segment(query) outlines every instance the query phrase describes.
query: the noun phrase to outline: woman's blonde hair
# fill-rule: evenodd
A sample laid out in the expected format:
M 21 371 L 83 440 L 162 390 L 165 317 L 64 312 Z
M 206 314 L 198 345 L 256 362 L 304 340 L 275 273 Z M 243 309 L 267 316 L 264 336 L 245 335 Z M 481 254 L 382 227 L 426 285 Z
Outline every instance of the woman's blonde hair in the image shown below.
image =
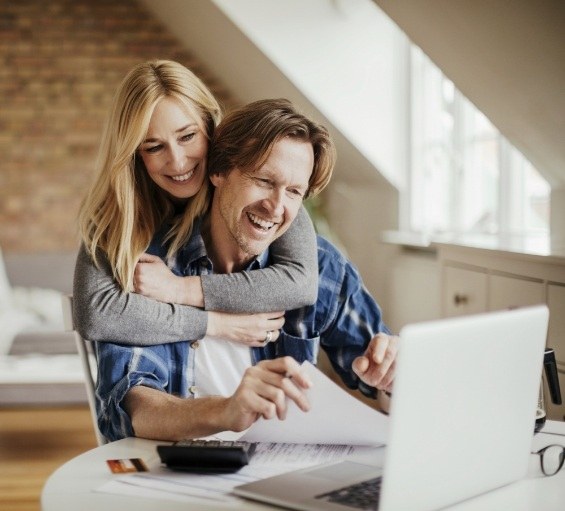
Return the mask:
M 124 291 L 133 290 L 133 272 L 138 258 L 147 248 L 157 229 L 167 220 L 172 220 L 172 226 L 167 235 L 169 256 L 175 253 L 190 235 L 194 219 L 206 211 L 210 198 L 210 186 L 207 178 L 200 191 L 190 199 L 182 215 L 175 217 L 173 204 L 170 199 L 149 177 L 142 160 L 136 153 L 147 133 L 150 120 L 156 105 L 163 97 L 174 98 L 183 104 L 205 134 L 210 139 L 221 118 L 221 108 L 211 92 L 198 77 L 185 67 L 175 61 L 155 60 L 136 65 L 125 77 L 116 92 L 103 134 L 96 166 L 96 177 L 80 208 L 79 217 L 79 231 L 85 247 L 98 266 L 99 249 L 107 256 L 115 278 Z

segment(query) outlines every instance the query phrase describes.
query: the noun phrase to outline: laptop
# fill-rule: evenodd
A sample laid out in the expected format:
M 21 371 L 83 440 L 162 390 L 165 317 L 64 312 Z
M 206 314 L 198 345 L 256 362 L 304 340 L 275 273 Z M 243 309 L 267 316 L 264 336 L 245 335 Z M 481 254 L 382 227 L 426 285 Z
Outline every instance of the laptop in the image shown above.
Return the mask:
M 234 491 L 239 496 L 292 509 L 350 511 L 365 509 L 384 511 L 434 510 L 456 503 L 523 478 L 527 473 L 548 323 L 548 308 L 544 305 L 461 317 L 408 325 L 402 329 L 390 414 L 390 431 L 383 461 L 349 459 L 299 470 L 238 486 Z M 369 504 L 360 504 L 363 492 L 369 493 Z M 357 502 L 349 502 L 351 495 Z

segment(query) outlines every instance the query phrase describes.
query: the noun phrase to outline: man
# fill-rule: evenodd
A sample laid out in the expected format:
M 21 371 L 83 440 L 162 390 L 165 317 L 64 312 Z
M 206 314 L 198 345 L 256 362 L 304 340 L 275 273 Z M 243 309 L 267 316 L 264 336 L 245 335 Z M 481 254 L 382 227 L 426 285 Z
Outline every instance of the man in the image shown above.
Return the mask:
M 326 351 L 333 366 L 347 385 L 374 397 L 377 388 L 388 390 L 392 383 L 398 339 L 388 335 L 379 307 L 366 291 L 357 272 L 330 243 L 320 238 L 318 243 L 319 289 L 317 304 L 288 312 L 278 340 L 255 348 L 214 338 L 147 347 L 128 347 L 105 343 L 98 344 L 99 372 L 97 393 L 99 426 L 103 434 L 111 440 L 131 435 L 167 440 L 205 436 L 226 430 L 243 431 L 260 417 L 285 419 L 288 397 L 305 412 L 310 408 L 305 392 L 310 385 L 299 364 L 306 360 L 315 364 L 320 344 Z M 209 212 L 193 230 L 190 240 L 177 256 L 176 267 L 187 275 L 205 271 L 230 272 L 262 268 L 269 265 L 269 245 L 289 227 L 310 190 L 319 188 L 329 177 L 321 162 L 334 149 L 326 130 L 299 114 L 285 100 L 265 100 L 250 104 L 227 116 L 217 129 L 210 149 L 209 164 L 214 192 Z M 161 239 L 158 235 L 149 251 L 162 257 Z

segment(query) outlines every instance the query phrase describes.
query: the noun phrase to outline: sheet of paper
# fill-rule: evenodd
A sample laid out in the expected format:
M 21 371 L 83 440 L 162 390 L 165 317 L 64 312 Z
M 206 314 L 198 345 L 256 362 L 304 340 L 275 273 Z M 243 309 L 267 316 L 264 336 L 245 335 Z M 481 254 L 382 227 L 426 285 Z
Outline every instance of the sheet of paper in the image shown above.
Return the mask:
M 162 466 L 153 469 L 148 473 L 137 473 L 117 477 L 99 487 L 97 491 L 117 494 L 134 495 L 191 502 L 212 501 L 228 508 L 238 501 L 230 492 L 235 486 L 272 476 L 288 471 L 359 455 L 373 456 L 379 450 L 374 447 L 387 443 L 388 417 L 369 407 L 353 397 L 333 382 L 311 364 L 305 363 L 304 368 L 314 385 L 308 391 L 311 408 L 307 413 L 302 412 L 294 403 L 290 402 L 286 420 L 259 420 L 241 436 L 242 440 L 258 442 L 258 446 L 249 464 L 235 473 L 210 475 L 175 472 Z M 231 432 L 215 435 L 223 439 L 235 439 L 238 435 Z
M 310 445 L 267 443 L 259 444 L 249 464 L 235 473 L 208 475 L 173 471 L 163 467 L 154 468 L 150 473 L 141 473 L 119 476 L 99 487 L 97 491 L 106 493 L 143 496 L 149 498 L 165 499 L 190 502 L 206 501 L 229 506 L 237 502 L 237 497 L 230 494 L 233 488 L 238 485 L 277 475 L 288 471 L 332 461 L 355 455 L 370 455 L 378 450 L 374 448 L 345 445 Z
M 307 413 L 301 411 L 295 403 L 290 400 L 286 419 L 282 421 L 277 419 L 269 420 L 260 419 L 249 428 L 239 439 L 252 442 L 274 442 L 312 444 L 382 445 L 387 442 L 389 421 L 387 416 L 366 405 L 352 396 L 332 381 L 308 361 L 302 365 L 314 385 L 307 392 L 311 407 Z
M 211 503 L 228 506 L 235 502 L 235 498 L 222 494 L 214 495 L 218 492 L 206 492 L 199 490 L 191 492 L 189 488 L 183 488 L 179 489 L 173 485 L 167 485 L 165 481 L 156 488 L 144 481 L 129 481 L 118 479 L 114 479 L 106 483 L 95 490 L 97 492 L 115 495 L 121 495 L 162 500 L 167 500 L 190 503 L 194 505 L 202 502 L 209 505 Z

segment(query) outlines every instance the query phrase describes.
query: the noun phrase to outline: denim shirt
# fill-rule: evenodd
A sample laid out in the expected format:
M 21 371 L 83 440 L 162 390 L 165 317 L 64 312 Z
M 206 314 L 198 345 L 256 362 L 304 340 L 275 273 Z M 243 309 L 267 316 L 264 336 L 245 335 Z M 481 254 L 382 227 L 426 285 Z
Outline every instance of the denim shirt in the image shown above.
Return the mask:
M 360 381 L 351 368 L 353 360 L 364 352 L 369 341 L 378 332 L 390 333 L 383 322 L 380 307 L 366 290 L 357 271 L 331 243 L 318 236 L 319 286 L 318 298 L 314 305 L 286 312 L 284 326 L 277 341 L 261 347 L 250 348 L 252 363 L 284 356 L 292 356 L 299 364 L 306 360 L 316 365 L 319 347 L 325 350 L 333 367 L 347 386 L 371 397 L 376 397 L 376 390 Z M 119 345 L 108 342 L 96 343 L 98 362 L 98 379 L 96 393 L 98 426 L 108 440 L 115 440 L 134 435 L 130 418 L 123 407 L 124 396 L 133 387 L 141 385 L 186 398 L 194 398 L 190 388 L 198 384 L 194 380 L 194 340 L 189 339 L 174 343 L 140 347 Z M 185 276 L 212 273 L 212 263 L 207 255 L 198 225 L 196 225 L 188 244 L 179 251 L 176 261 L 169 261 L 169 266 L 175 274 Z M 165 260 L 166 248 L 161 245 L 163 233 L 158 233 L 147 251 Z M 268 250 L 251 262 L 247 270 L 261 269 L 270 264 Z

